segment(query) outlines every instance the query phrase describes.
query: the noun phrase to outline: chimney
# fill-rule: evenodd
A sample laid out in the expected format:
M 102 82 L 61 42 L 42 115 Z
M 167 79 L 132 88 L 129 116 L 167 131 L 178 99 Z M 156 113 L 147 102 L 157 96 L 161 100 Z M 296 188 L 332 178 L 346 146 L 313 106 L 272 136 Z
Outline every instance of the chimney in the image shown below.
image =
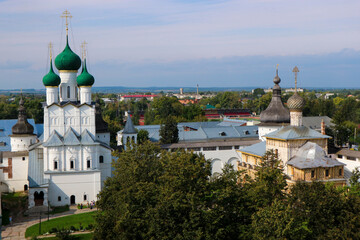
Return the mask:
M 321 124 L 321 133 L 322 135 L 326 135 L 325 130 L 325 124 L 324 119 L 322 119 Z

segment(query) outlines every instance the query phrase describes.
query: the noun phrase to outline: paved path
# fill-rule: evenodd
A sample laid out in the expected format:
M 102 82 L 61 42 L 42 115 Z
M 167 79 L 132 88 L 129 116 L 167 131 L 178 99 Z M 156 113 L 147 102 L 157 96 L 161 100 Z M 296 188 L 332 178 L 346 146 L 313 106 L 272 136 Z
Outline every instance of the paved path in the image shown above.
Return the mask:
M 1 235 L 3 240 L 21 240 L 25 239 L 25 233 L 27 228 L 35 224 L 39 223 L 39 217 L 31 216 L 29 217 L 24 217 L 11 224 L 12 225 L 3 226 Z M 50 219 L 56 218 L 69 215 L 83 213 L 93 211 L 97 210 L 95 209 L 97 208 L 93 209 L 92 210 L 88 208 L 80 210 L 75 206 L 71 206 L 69 211 L 57 214 L 52 215 L 51 214 Z M 42 220 L 45 221 L 47 220 L 47 215 L 43 214 L 42 216 Z

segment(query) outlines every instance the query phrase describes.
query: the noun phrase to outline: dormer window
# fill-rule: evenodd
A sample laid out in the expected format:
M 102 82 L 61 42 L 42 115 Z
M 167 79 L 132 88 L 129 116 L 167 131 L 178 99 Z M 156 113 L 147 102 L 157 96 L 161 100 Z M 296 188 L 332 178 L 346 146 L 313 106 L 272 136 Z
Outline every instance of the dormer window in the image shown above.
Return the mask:
M 219 135 L 222 136 L 226 136 L 226 133 L 224 132 L 219 132 Z
M 245 135 L 249 135 L 251 133 L 247 130 L 245 131 L 244 132 Z

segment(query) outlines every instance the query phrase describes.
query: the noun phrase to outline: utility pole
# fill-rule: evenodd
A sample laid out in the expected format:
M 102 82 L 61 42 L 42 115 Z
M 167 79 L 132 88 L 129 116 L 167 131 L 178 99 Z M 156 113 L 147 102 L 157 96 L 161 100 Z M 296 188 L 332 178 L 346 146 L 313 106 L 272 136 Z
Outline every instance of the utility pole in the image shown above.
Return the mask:
M 39 213 L 39 235 L 41 235 L 41 210 Z

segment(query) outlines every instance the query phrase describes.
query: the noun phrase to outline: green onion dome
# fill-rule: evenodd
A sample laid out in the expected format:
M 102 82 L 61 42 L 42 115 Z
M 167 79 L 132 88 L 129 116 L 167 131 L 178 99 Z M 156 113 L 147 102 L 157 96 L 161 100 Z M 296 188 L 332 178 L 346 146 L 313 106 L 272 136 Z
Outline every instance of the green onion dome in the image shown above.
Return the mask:
M 93 85 L 95 80 L 93 76 L 92 75 L 88 73 L 86 63 L 86 58 L 84 61 L 84 66 L 82 72 L 77 78 L 77 82 L 78 86 L 91 86 Z
M 55 65 L 58 70 L 77 70 L 79 69 L 81 65 L 81 61 L 80 57 L 73 52 L 69 46 L 68 41 L 68 37 L 66 37 L 66 45 L 64 50 L 56 57 L 55 61 Z
M 52 65 L 52 60 L 50 60 L 50 68 L 49 73 L 44 76 L 43 79 L 43 84 L 46 86 L 59 86 L 59 85 L 61 81 L 60 77 L 55 73 L 54 73 Z

